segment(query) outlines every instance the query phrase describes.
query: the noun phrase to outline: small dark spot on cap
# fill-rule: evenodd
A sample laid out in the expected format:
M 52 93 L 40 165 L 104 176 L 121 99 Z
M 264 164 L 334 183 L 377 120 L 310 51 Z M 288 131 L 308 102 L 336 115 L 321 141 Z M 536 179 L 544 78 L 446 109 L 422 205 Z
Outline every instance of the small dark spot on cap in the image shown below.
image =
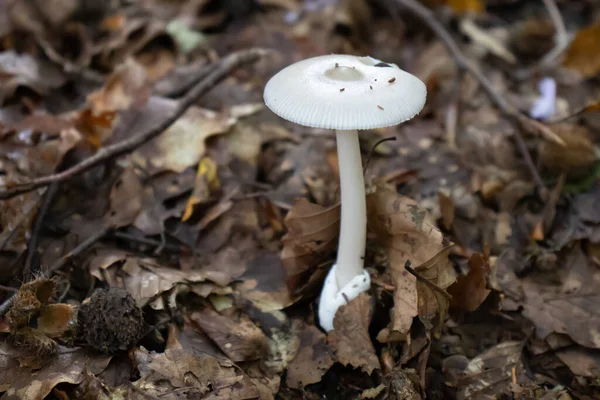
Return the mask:
M 339 67 L 339 63 L 335 63 L 335 66 L 336 68 Z
M 374 79 L 374 81 L 377 81 L 377 79 Z
M 371 85 L 370 87 L 371 91 L 373 89 Z
M 393 67 L 389 64 L 382 62 L 375 64 L 374 67 L 391 67 L 389 68 Z
M 395 82 L 396 78 L 395 77 L 391 78 L 388 82 L 388 83 L 392 83 Z
M 341 87 L 340 92 L 343 92 L 345 89 L 346 88 L 342 88 Z
M 380 109 L 383 110 L 385 109 L 379 105 L 376 106 Z
M 359 286 L 356 284 L 351 287 L 356 288 Z
M 363 279 L 363 282 L 366 282 L 367 280 L 367 279 L 365 276 Z

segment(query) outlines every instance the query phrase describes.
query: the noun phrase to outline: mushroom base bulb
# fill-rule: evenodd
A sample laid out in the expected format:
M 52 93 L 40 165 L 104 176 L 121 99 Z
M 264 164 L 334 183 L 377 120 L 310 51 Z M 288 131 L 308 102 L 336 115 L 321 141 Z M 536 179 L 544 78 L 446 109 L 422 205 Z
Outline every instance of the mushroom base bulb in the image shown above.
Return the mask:
M 347 304 L 361 293 L 366 291 L 370 288 L 371 282 L 369 273 L 365 270 L 355 277 L 348 283 L 344 287 L 340 289 L 337 284 L 336 274 L 337 264 L 330 269 L 325 281 L 321 294 L 319 304 L 318 313 L 320 325 L 325 331 L 329 331 L 333 330 L 333 321 L 337 311 L 343 305 Z

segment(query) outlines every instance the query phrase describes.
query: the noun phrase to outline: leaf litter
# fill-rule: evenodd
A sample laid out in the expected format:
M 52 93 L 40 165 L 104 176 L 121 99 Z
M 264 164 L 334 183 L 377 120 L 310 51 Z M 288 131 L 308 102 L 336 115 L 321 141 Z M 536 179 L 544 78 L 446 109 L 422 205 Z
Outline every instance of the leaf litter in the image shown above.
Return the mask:
M 0 7 L 0 253 L 0 392 L 4 398 L 138 397 L 230 399 L 319 398 L 449 398 L 584 399 L 597 397 L 600 371 L 598 331 L 598 189 L 597 56 L 598 6 L 592 2 L 423 1 L 395 0 L 383 8 L 362 0 L 294 1 L 205 1 L 110 3 L 58 0 L 47 3 L 16 0 Z M 319 329 L 316 311 L 323 280 L 334 261 L 339 229 L 339 174 L 334 136 L 323 130 L 299 127 L 277 118 L 261 104 L 266 79 L 295 60 L 335 52 L 368 55 L 391 61 L 426 81 L 429 101 L 419 117 L 399 126 L 363 132 L 361 145 L 367 168 L 368 237 L 365 264 L 373 283 L 371 290 L 341 307 L 328 334 Z M 528 116 L 543 77 L 557 82 L 550 113 L 539 124 Z M 276 50 L 228 64 L 251 46 Z M 385 137 L 397 138 L 371 149 Z

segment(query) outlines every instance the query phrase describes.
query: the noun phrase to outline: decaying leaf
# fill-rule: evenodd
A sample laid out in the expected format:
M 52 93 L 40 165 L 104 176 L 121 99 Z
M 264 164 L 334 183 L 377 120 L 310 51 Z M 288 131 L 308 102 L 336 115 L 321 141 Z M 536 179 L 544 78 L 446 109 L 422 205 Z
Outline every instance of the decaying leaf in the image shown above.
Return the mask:
M 363 293 L 339 309 L 335 316 L 333 321 L 334 329 L 328 333 L 327 341 L 334 350 L 337 361 L 345 365 L 350 365 L 355 368 L 360 368 L 370 375 L 374 369 L 380 369 L 381 367 L 377 356 L 369 335 L 369 328 L 372 312 L 370 302 L 371 298 L 368 294 Z
M 239 392 L 240 398 L 245 399 L 258 396 L 259 392 L 245 376 L 238 374 L 232 362 L 228 360 L 220 360 L 210 355 L 204 354 L 194 354 L 188 350 L 177 346 L 166 350 L 163 354 L 150 352 L 142 348 L 135 351 L 136 363 L 142 377 L 133 384 L 147 393 L 172 399 L 173 390 L 180 389 L 185 389 L 186 393 L 212 399 L 225 399 Z
M 454 270 L 450 264 L 448 255 L 453 245 L 444 248 L 429 260 L 415 268 L 420 277 L 417 281 L 418 303 L 418 313 L 421 320 L 428 329 L 432 329 L 435 326 L 440 326 L 443 322 L 450 303 L 450 297 L 445 291 L 456 279 Z M 433 318 L 438 315 L 438 324 L 432 323 Z
M 436 256 L 443 248 L 443 236 L 425 210 L 421 210 L 414 201 L 399 195 L 390 189 L 378 188 L 376 192 L 367 196 L 368 229 L 375 233 L 380 241 L 388 250 L 388 260 L 393 283 L 396 287 L 394 295 L 394 307 L 392 314 L 391 330 L 404 334 L 408 332 L 412 324 L 412 318 L 418 315 L 418 299 L 416 278 L 406 271 L 404 267 L 407 260 L 416 266 L 421 265 Z
M 320 381 L 322 377 L 334 363 L 333 350 L 327 342 L 327 336 L 318 328 L 313 325 L 307 325 L 301 332 L 299 349 L 294 359 L 288 365 L 286 382 L 289 388 L 300 389 L 306 386 Z
M 324 278 L 326 271 L 320 271 L 316 274 L 314 270 L 319 264 L 327 261 L 329 254 L 334 248 L 339 233 L 340 215 L 339 205 L 330 208 L 326 208 L 312 203 L 300 197 L 296 202 L 285 218 L 285 224 L 287 228 L 287 234 L 282 238 L 283 246 L 281 256 L 286 272 L 287 285 L 294 294 L 305 289 L 310 282 L 315 290 L 315 275 Z
M 483 302 L 491 292 L 487 287 L 487 276 L 491 270 L 488 262 L 481 253 L 474 253 L 469 260 L 469 270 L 467 275 L 458 276 L 456 280 L 448 289 L 448 293 L 452 296 L 451 307 L 469 311 L 475 311 Z
M 598 335 L 600 331 L 600 316 L 597 311 L 596 305 L 600 302 L 600 291 L 598 287 L 600 272 L 587 259 L 583 254 L 581 249 L 574 248 L 571 260 L 567 260 L 571 270 L 562 283 L 540 275 L 530 275 L 520 279 L 510 272 L 509 258 L 504 256 L 497 260 L 500 286 L 506 295 L 523 307 L 523 315 L 535 325 L 538 338 L 544 339 L 553 333 L 568 335 L 572 340 L 582 346 L 594 349 L 600 349 L 600 339 Z
M 34 371 L 27 367 L 21 367 L 19 361 L 22 356 L 18 349 L 11 347 L 4 343 L 0 343 L 0 388 L 0 392 L 5 392 L 3 399 L 38 399 L 45 398 L 55 386 L 61 383 L 77 384 L 83 380 L 86 368 L 94 374 L 102 372 L 109 363 L 111 356 L 102 355 L 79 348 L 74 349 L 61 347 L 55 356 Z
M 236 362 L 257 360 L 265 357 L 268 348 L 266 339 L 264 333 L 244 314 L 223 315 L 209 309 L 205 309 L 191 315 L 190 319 L 200 327 L 204 333 L 212 339 L 219 347 L 232 361 Z
M 499 344 L 484 352 L 470 361 L 464 371 L 465 375 L 459 382 L 460 389 L 457 395 L 457 400 L 464 400 L 469 399 L 482 400 L 503 394 L 511 395 L 511 391 L 510 386 L 513 368 L 517 369 L 516 375 L 520 378 L 521 374 L 521 357 L 524 345 L 524 342 L 514 341 L 508 341 Z

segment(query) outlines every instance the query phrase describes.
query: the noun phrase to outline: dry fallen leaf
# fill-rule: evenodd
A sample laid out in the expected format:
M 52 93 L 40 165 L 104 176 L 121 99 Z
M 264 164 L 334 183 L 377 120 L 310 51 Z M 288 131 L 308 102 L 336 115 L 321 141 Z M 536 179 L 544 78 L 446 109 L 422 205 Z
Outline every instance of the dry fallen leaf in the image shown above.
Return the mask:
M 89 261 L 89 270 L 91 275 L 113 287 L 120 287 L 128 291 L 134 298 L 140 308 L 150 302 L 151 307 L 155 309 L 163 309 L 165 305 L 163 298 L 158 296 L 167 291 L 180 288 L 185 291 L 192 291 L 207 296 L 214 291 L 223 294 L 231 292 L 231 288 L 222 288 L 218 285 L 206 281 L 208 273 L 201 271 L 183 271 L 158 265 L 154 259 L 141 259 L 135 256 L 115 251 L 100 252 Z
M 327 343 L 327 336 L 318 328 L 313 325 L 307 325 L 301 332 L 299 349 L 294 359 L 288 364 L 286 382 L 289 388 L 301 389 L 308 385 L 319 382 L 324 375 L 334 363 L 333 354 L 333 350 Z
M 438 327 L 442 325 L 450 303 L 449 295 L 445 291 L 456 279 L 455 272 L 448 257 L 450 251 L 453 246 L 451 245 L 444 248 L 433 257 L 413 269 L 421 276 L 417 281 L 418 303 L 418 308 L 419 318 L 429 330 L 436 326 Z M 432 323 L 433 318 L 438 315 L 438 323 Z
M 57 88 L 64 84 L 66 80 L 62 73 L 53 65 L 40 59 L 37 59 L 28 54 L 18 54 L 13 51 L 5 51 L 0 54 L 0 105 L 3 105 L 5 101 L 14 95 L 18 87 L 22 86 L 30 89 L 42 96 L 47 94 L 51 90 Z
M 321 271 L 320 275 L 315 273 L 315 269 L 322 263 L 327 261 L 336 244 L 339 231 L 340 210 L 339 205 L 327 208 L 311 203 L 302 197 L 296 201 L 284 220 L 288 233 L 282 238 L 283 248 L 281 257 L 286 273 L 287 285 L 293 294 L 314 289 L 320 284 L 321 280 L 316 280 L 314 274 L 324 278 L 326 271 Z M 312 287 L 307 287 L 307 283 L 313 283 Z
M 487 287 L 487 276 L 490 271 L 490 265 L 481 253 L 474 253 L 469 260 L 469 270 L 467 275 L 458 276 L 456 282 L 451 285 L 448 289 L 448 293 L 452 296 L 451 307 L 460 309 L 472 312 L 476 310 L 483 302 L 491 292 Z
M 172 125 L 156 139 L 143 145 L 132 154 L 132 161 L 144 168 L 150 176 L 160 172 L 170 171 L 181 172 L 191 166 L 196 165 L 205 152 L 205 141 L 209 137 L 227 132 L 236 122 L 237 118 L 233 116 L 233 109 L 230 113 L 218 112 L 198 107 L 191 107 Z M 163 109 L 172 109 L 175 105 L 175 100 L 161 99 Z
M 380 187 L 377 191 L 367 197 L 368 229 L 376 234 L 380 243 L 388 249 L 388 259 L 393 283 L 396 288 L 394 295 L 394 304 L 390 329 L 405 335 L 411 328 L 413 317 L 418 315 L 417 279 L 404 269 L 406 261 L 410 261 L 415 266 L 421 265 L 430 260 L 443 249 L 443 236 L 426 211 L 420 209 L 414 201 L 399 195 L 392 190 Z
M 565 146 L 558 145 L 549 141 L 543 141 L 540 148 L 539 159 L 541 164 L 544 169 L 556 175 L 566 174 L 567 178 L 578 179 L 585 177 L 591 174 L 594 166 L 598 159 L 591 132 L 584 126 L 570 123 L 552 124 L 553 131 L 565 142 Z
M 344 365 L 350 365 L 355 368 L 360 368 L 370 375 L 374 369 L 380 369 L 381 367 L 373 345 L 369 335 L 369 327 L 371 320 L 372 311 L 370 302 L 372 297 L 365 293 L 361 293 L 360 295 L 339 309 L 335 316 L 333 321 L 334 329 L 328 333 L 327 341 L 331 346 L 334 349 L 336 360 Z
M 255 398 L 260 393 L 244 375 L 239 375 L 233 363 L 228 360 L 221 360 L 207 354 L 194 354 L 189 350 L 175 346 L 162 353 L 150 352 L 143 348 L 134 351 L 137 367 L 140 372 L 140 379 L 132 384 L 144 393 L 162 397 L 171 394 L 173 390 L 184 389 L 187 395 L 195 395 L 204 399 L 249 398 Z M 240 393 L 240 397 L 233 396 Z
M 201 328 L 203 332 L 213 340 L 219 347 L 232 361 L 237 362 L 259 360 L 266 356 L 268 347 L 265 335 L 246 315 L 238 313 L 227 315 L 223 315 L 207 308 L 192 314 L 189 318 Z
M 193 215 L 194 207 L 209 200 L 212 194 L 220 188 L 220 183 L 217 174 L 217 166 L 213 160 L 207 157 L 203 157 L 200 161 L 198 165 L 194 187 L 193 191 L 187 202 L 184 214 L 181 219 L 185 222 Z
M 457 396 L 457 400 L 483 400 L 492 397 L 499 397 L 503 394 L 510 395 L 511 372 L 515 367 L 517 370 L 516 375 L 521 375 L 521 357 L 523 349 L 525 343 L 517 341 L 508 341 L 499 344 L 487 350 L 470 361 L 464 371 L 465 376 L 458 383 L 459 389 Z
M 595 76 L 600 72 L 600 42 L 597 37 L 600 37 L 600 23 L 597 22 L 587 27 L 579 30 L 567 49 L 565 55 L 563 62 L 563 66 L 567 68 L 573 69 L 580 73 L 583 77 L 588 78 Z
M 110 75 L 101 89 L 88 95 L 87 101 L 93 115 L 99 115 L 108 112 L 115 112 L 127 110 L 136 104 L 144 104 L 147 100 L 150 93 L 144 69 L 132 59 L 128 59 L 122 64 Z
M 137 175 L 132 167 L 124 169 L 122 174 L 117 180 L 113 186 L 110 195 L 110 208 L 105 218 L 107 225 L 116 228 L 126 227 L 134 223 L 140 212 L 142 204 L 142 196 L 143 188 L 140 179 Z
M 94 374 L 98 374 L 103 371 L 111 360 L 111 356 L 101 355 L 97 353 L 79 348 L 65 348 L 61 347 L 55 356 L 49 359 L 49 361 L 35 371 L 20 365 L 21 354 L 18 349 L 9 346 L 5 343 L 0 343 L 0 388 L 0 392 L 5 392 L 2 399 L 43 399 L 49 394 L 55 386 L 61 383 L 77 384 L 83 380 L 86 368 Z

